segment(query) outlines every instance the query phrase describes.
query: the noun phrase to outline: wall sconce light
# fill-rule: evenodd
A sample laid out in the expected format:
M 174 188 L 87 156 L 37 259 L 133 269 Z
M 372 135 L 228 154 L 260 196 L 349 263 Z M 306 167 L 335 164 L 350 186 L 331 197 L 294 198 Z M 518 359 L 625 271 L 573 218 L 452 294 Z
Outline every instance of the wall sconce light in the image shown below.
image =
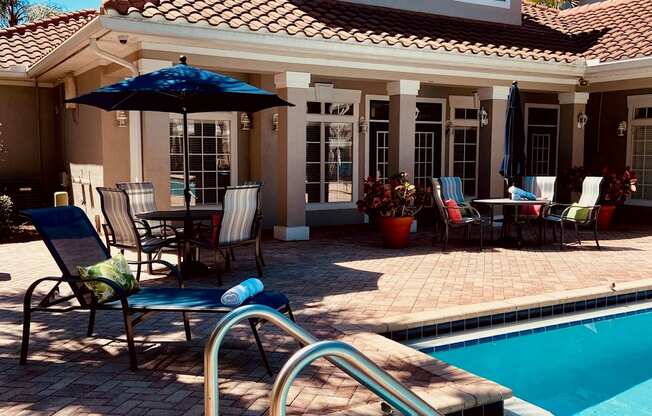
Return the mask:
M 277 132 L 279 128 L 279 115 L 278 113 L 274 113 L 272 117 L 272 130 L 275 132 Z
M 620 121 L 617 128 L 617 135 L 621 137 L 626 135 L 627 129 L 627 122 L 625 121 Z
M 580 129 L 584 128 L 586 125 L 588 121 L 588 117 L 585 113 L 581 112 L 578 114 L 577 123 L 577 127 Z
M 128 114 L 127 112 L 122 110 L 117 110 L 116 113 L 117 126 L 122 128 L 127 127 L 128 123 Z
M 243 131 L 249 131 L 252 127 L 252 123 L 248 113 L 244 112 L 242 114 L 241 112 L 240 123 L 240 129 Z
M 359 133 L 365 135 L 367 134 L 369 126 L 369 124 L 364 116 L 361 116 L 359 119 Z
M 489 117 L 487 112 L 483 106 L 479 108 L 479 123 L 481 128 L 486 127 L 489 123 Z

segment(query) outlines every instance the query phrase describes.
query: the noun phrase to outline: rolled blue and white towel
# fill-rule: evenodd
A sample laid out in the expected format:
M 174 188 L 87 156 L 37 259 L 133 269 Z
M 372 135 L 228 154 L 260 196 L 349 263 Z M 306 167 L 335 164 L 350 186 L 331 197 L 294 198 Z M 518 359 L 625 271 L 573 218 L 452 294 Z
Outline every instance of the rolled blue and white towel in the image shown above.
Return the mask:
M 508 190 L 509 193 L 512 194 L 512 199 L 515 200 L 531 200 L 533 201 L 537 199 L 536 195 L 530 192 L 524 190 L 520 188 L 514 186 L 510 186 Z
M 258 278 L 250 278 L 237 285 L 232 287 L 225 292 L 220 299 L 222 304 L 233 307 L 240 305 L 248 299 L 260 293 L 264 290 L 264 285 Z

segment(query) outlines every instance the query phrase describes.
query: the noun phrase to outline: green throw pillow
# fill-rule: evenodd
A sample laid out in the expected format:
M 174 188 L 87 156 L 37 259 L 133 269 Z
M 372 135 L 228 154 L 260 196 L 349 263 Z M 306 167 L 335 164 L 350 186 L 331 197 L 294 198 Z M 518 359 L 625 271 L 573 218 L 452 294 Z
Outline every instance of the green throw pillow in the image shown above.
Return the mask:
M 578 203 L 573 203 L 570 208 L 567 214 L 567 218 L 580 222 L 586 221 L 588 219 L 590 212 L 590 208 L 585 208 L 581 207 Z
M 122 254 L 118 254 L 109 259 L 87 267 L 78 266 L 78 272 L 81 279 L 84 280 L 101 277 L 112 281 L 124 289 L 127 294 L 136 293 L 139 289 L 139 283 L 130 271 L 127 261 Z M 94 293 L 97 298 L 99 303 L 103 303 L 112 300 L 116 297 L 115 291 L 108 285 L 102 282 L 94 281 L 86 281 L 86 286 Z

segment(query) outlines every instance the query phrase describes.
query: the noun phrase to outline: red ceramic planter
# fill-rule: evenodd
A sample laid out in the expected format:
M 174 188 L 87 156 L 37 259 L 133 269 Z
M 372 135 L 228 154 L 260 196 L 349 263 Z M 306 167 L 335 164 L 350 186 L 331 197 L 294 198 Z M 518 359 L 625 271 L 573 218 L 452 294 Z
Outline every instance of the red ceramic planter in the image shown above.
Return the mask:
M 382 236 L 383 246 L 386 248 L 398 249 L 407 247 L 409 240 L 410 229 L 413 221 L 413 217 L 379 217 L 376 219 Z
M 610 228 L 616 208 L 616 206 L 612 205 L 602 205 L 599 212 L 597 221 L 599 230 L 607 230 Z

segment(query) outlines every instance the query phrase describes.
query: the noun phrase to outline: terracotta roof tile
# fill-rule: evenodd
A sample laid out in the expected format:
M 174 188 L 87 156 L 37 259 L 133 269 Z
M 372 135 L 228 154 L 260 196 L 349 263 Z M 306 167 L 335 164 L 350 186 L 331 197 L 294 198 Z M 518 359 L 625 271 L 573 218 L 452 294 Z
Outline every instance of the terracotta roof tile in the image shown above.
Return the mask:
M 9 69 L 15 66 L 30 66 L 49 53 L 99 14 L 94 10 L 83 10 L 77 12 L 59 15 L 52 18 L 0 30 L 0 69 Z
M 234 29 L 245 27 L 255 31 L 264 30 L 271 32 L 345 41 L 368 42 L 381 45 L 393 45 L 487 55 L 510 56 L 525 59 L 541 59 L 563 61 L 572 61 L 580 57 L 583 51 L 578 47 L 577 38 L 586 39 L 568 31 L 558 11 L 526 3 L 523 6 L 523 26 L 516 26 L 490 23 L 348 3 L 335 0 L 164 0 L 105 0 L 103 9 L 110 13 L 127 14 L 137 13 L 144 17 L 160 15 L 169 21 L 184 21 L 192 23 L 202 20 L 213 26 L 225 24 Z

